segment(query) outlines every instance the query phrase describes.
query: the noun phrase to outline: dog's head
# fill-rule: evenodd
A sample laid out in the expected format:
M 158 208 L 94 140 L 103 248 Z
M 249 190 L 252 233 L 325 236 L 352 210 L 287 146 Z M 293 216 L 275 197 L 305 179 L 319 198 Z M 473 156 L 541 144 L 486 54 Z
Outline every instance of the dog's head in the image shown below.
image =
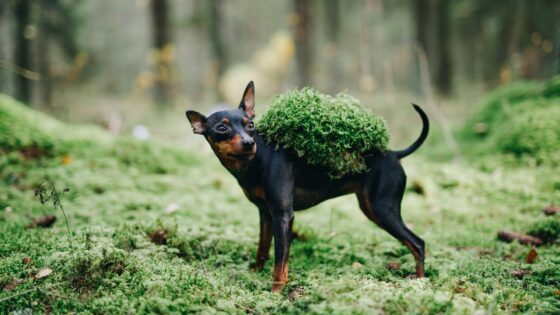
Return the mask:
M 255 92 L 252 80 L 245 89 L 239 107 L 236 109 L 220 111 L 214 113 L 207 117 L 195 111 L 187 110 L 186 115 L 193 129 L 194 133 L 203 135 L 206 139 L 221 162 L 229 169 L 234 170 L 252 159 L 256 153 L 257 148 L 254 139 L 255 127 L 253 121 L 255 114 L 254 110 L 255 102 Z

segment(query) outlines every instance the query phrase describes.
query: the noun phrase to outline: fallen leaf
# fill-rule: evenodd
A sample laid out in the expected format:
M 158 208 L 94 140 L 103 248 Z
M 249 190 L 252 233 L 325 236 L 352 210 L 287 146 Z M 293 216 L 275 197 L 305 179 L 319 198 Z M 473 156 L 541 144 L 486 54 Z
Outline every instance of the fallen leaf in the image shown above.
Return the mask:
M 533 264 L 536 259 L 537 259 L 538 255 L 538 254 L 534 246 L 532 246 L 526 257 L 526 262 L 530 264 Z
M 353 262 L 352 264 L 352 268 L 357 268 L 355 269 L 359 268 L 362 268 L 363 266 L 364 265 L 358 262 Z
M 22 263 L 27 265 L 31 263 L 31 258 L 27 256 L 26 256 L 22 259 Z
M 73 159 L 71 159 L 73 158 L 67 155 L 64 155 L 62 159 L 62 163 L 63 165 L 67 165 L 71 164 Z
M 25 159 L 38 159 L 45 155 L 46 151 L 34 145 L 33 145 L 26 147 L 19 150 L 21 156 Z
M 41 270 L 35 275 L 35 279 L 40 279 L 46 277 L 52 273 L 52 269 L 48 268 L 46 268 Z
M 425 186 L 421 181 L 417 180 L 413 180 L 411 184 L 411 190 L 420 195 L 421 195 L 425 196 L 426 194 Z
M 150 233 L 149 234 L 150 239 L 154 244 L 161 245 L 165 245 L 167 242 L 167 237 L 168 231 L 164 229 L 158 229 Z
M 466 288 L 465 290 L 465 287 L 459 286 L 457 287 L 455 287 L 453 291 L 456 293 L 461 293 L 465 292 Z
M 5 209 L 4 209 L 6 213 L 12 213 L 13 211 L 14 210 L 10 207 L 5 207 Z
M 478 252 L 479 255 L 482 256 L 489 256 L 493 254 L 493 251 L 489 249 L 479 249 Z
M 544 214 L 548 216 L 551 216 L 556 214 L 560 212 L 560 206 L 558 205 L 549 205 L 543 209 Z
M 480 135 L 483 135 L 487 133 L 488 129 L 487 125 L 483 122 L 478 122 L 480 123 L 476 123 L 474 128 L 476 133 Z
M 543 244 L 542 240 L 536 237 L 516 232 L 510 231 L 499 231 L 497 236 L 499 240 L 507 242 L 513 242 L 511 241 L 516 240 L 520 243 L 525 245 L 529 244 L 538 246 Z
M 393 262 L 395 261 L 391 262 L 390 262 L 386 264 L 386 267 L 387 269 L 395 271 L 400 269 L 400 263 L 398 262 Z
M 56 221 L 56 216 L 52 215 L 49 215 L 36 219 L 31 223 L 27 226 L 27 228 L 31 228 L 40 227 L 46 228 L 52 226 Z
M 509 273 L 513 276 L 514 276 L 519 279 L 523 279 L 525 275 L 532 273 L 529 270 L 525 269 L 520 269 L 518 270 L 513 270 Z
M 288 297 L 290 298 L 288 299 L 292 302 L 297 299 L 301 297 L 304 293 L 304 287 L 302 286 L 297 286 L 291 290 Z
M 9 283 L 4 286 L 4 290 L 9 291 L 13 290 L 14 289 L 19 285 L 23 283 L 23 279 L 17 279 Z

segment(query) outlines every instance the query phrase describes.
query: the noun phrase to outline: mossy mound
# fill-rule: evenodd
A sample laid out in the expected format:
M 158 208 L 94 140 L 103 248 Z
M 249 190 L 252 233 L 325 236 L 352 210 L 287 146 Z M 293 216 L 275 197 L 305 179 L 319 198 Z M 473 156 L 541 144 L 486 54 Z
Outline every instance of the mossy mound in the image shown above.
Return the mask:
M 8 96 L 0 95 L 0 134 L 3 134 L 0 138 L 0 148 L 7 151 L 15 150 L 33 146 L 45 150 L 52 150 L 54 138 L 50 137 L 48 131 L 56 130 L 60 128 L 60 124 L 55 120 L 45 116 L 39 115 L 28 110 L 24 106 Z
M 560 75 L 546 83 L 524 82 L 514 84 L 497 90 L 489 95 L 481 109 L 470 118 L 463 132 L 463 136 L 470 150 L 476 154 L 483 153 L 499 153 L 513 155 L 519 160 L 532 160 L 539 164 L 560 165 L 560 129 L 557 124 L 560 119 Z
M 139 141 L 129 137 L 114 137 L 100 127 L 94 126 L 67 124 L 34 110 L 15 100 L 5 95 L 0 94 L 0 172 L 4 164 L 17 164 L 23 160 L 36 161 L 63 160 L 66 164 L 76 157 L 95 156 L 102 158 L 109 156 L 113 157 L 121 164 L 127 167 L 131 166 L 146 172 L 159 174 L 172 173 L 193 159 L 191 155 L 179 150 L 157 143 L 150 143 Z
M 385 122 L 382 118 L 373 115 L 360 106 L 359 102 L 354 98 L 343 93 L 333 96 L 322 94 L 311 88 L 305 88 L 292 91 L 275 97 L 271 106 L 263 115 L 257 123 L 258 132 L 263 135 L 267 142 L 272 142 L 285 148 L 293 149 L 298 156 L 304 158 L 308 163 L 325 167 L 329 170 L 329 176 L 333 178 L 339 178 L 347 174 L 364 172 L 367 168 L 364 161 L 363 154 L 368 152 L 387 150 L 389 135 Z
M 534 159 L 540 164 L 544 163 L 556 165 L 560 164 L 560 104 L 553 107 L 547 108 L 543 106 L 530 110 L 519 112 L 519 115 L 512 118 L 509 122 L 509 128 L 504 128 L 496 132 L 495 139 L 498 148 L 501 152 L 510 153 L 518 157 L 529 157 Z
M 86 144 L 94 144 L 99 145 L 107 142 L 111 137 L 98 127 L 90 126 L 82 126 L 78 127 L 68 124 L 61 123 L 55 119 L 36 111 L 30 109 L 23 104 L 5 95 L 0 94 L 0 135 L 0 152 L 6 152 L 19 151 L 26 155 L 30 154 L 34 157 L 45 156 L 51 156 L 67 153 Z

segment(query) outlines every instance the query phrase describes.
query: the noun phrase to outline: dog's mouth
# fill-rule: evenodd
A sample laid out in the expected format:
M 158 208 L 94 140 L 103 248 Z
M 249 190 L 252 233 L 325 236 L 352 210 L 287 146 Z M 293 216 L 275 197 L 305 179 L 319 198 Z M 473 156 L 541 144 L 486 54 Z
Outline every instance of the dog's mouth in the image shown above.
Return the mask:
M 230 153 L 229 156 L 233 158 L 242 160 L 244 159 L 248 159 L 252 158 L 255 154 L 255 152 L 254 151 L 250 151 L 248 152 L 242 152 L 234 153 Z
M 232 152 L 227 155 L 230 156 L 230 157 L 238 160 L 249 160 L 253 158 L 256 153 L 256 147 L 254 147 L 254 148 L 248 151 Z

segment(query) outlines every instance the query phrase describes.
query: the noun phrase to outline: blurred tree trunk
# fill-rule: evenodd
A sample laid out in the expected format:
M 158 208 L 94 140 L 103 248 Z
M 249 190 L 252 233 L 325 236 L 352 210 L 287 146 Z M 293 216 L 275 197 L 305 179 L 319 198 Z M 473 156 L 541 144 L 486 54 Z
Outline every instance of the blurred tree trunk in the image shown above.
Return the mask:
M 416 38 L 419 46 L 425 53 L 428 59 L 431 81 L 435 86 L 438 93 L 446 96 L 450 94 L 451 90 L 452 69 L 451 68 L 451 57 L 449 41 L 449 29 L 450 25 L 449 16 L 449 1 L 443 0 L 416 0 L 415 4 Z
M 560 30 L 556 32 L 559 33 L 557 37 L 558 38 L 557 43 L 556 54 L 555 69 L 554 74 L 556 75 L 560 75 Z
M 294 34 L 296 50 L 296 59 L 297 69 L 298 83 L 299 87 L 312 85 L 311 74 L 311 64 L 312 60 L 311 55 L 311 22 L 312 0 L 293 0 L 295 13 L 297 17 L 294 29 Z
M 220 100 L 224 99 L 219 88 L 218 82 L 227 67 L 227 56 L 224 47 L 224 41 L 221 35 L 222 21 L 222 0 L 211 0 L 209 3 L 209 32 L 213 57 L 213 64 L 216 76 L 215 81 L 216 94 Z
M 31 67 L 31 43 L 30 39 L 31 35 L 29 30 L 31 14 L 31 0 L 16 0 L 14 4 L 14 15 L 15 19 L 14 38 L 15 49 L 14 50 L 14 61 L 17 66 L 23 69 L 29 70 Z M 29 106 L 32 96 L 31 83 L 29 79 L 19 74 L 16 74 L 15 79 L 15 97 Z
M 6 19 L 4 14 L 6 5 L 6 1 L 0 1 L 0 60 L 7 60 L 5 53 L 5 47 L 4 32 L 1 30 L 4 30 L 6 26 L 5 23 Z M 0 93 L 8 93 L 8 84 L 6 76 L 6 71 L 0 69 Z
M 504 84 L 512 80 L 512 69 L 510 66 L 510 58 L 513 53 L 517 52 L 518 48 L 520 34 L 520 30 L 523 26 L 526 13 L 523 12 L 527 10 L 523 6 L 524 1 L 518 1 L 507 3 L 497 2 L 490 10 L 493 14 L 499 25 L 498 29 L 493 40 L 493 49 L 488 49 L 485 51 L 487 62 L 484 68 L 484 78 L 487 84 L 493 86 L 500 83 Z
M 52 108 L 53 102 L 53 84 L 50 71 L 51 49 L 51 23 L 50 18 L 53 13 L 52 10 L 51 0 L 42 0 L 40 3 L 40 13 L 39 34 L 37 44 L 37 52 L 36 57 L 38 70 L 41 75 L 41 80 L 39 81 L 40 99 L 43 105 L 48 108 Z
M 327 50 L 328 62 L 328 82 L 327 84 L 329 93 L 333 93 L 338 92 L 339 84 L 342 74 L 340 55 L 340 35 L 341 25 L 340 4 L 340 0 L 324 0 L 323 4 L 326 12 L 325 17 L 326 18 L 325 23 L 327 32 L 328 44 Z
M 151 10 L 152 30 L 154 54 L 154 74 L 155 78 L 154 85 L 154 100 L 159 105 L 167 105 L 171 104 L 173 97 L 173 71 L 174 49 L 172 44 L 170 27 L 169 22 L 169 2 L 166 0 L 151 0 Z

